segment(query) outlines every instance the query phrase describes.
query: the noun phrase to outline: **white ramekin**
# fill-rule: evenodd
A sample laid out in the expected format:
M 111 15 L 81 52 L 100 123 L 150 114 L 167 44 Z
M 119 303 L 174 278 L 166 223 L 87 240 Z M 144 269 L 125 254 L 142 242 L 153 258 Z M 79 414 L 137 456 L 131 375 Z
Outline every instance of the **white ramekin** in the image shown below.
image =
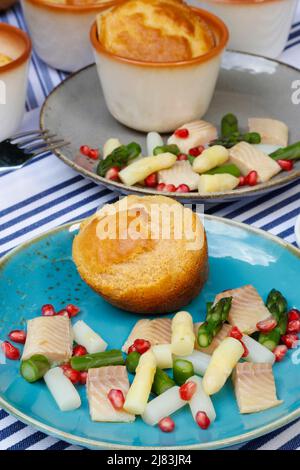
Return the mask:
M 89 41 L 89 33 L 90 27 L 96 16 L 103 10 L 119 2 L 115 0 L 98 0 L 98 3 L 76 5 L 68 4 L 60 4 L 45 0 L 21 0 L 25 18 L 29 29 L 33 44 L 35 50 L 41 59 L 49 65 L 55 68 L 69 72 L 73 72 L 95 61 L 94 60 Z
M 27 86 L 27 77 L 31 51 L 31 43 L 28 35 L 19 29 L 4 23 L 0 23 L 0 52 L 8 56 L 13 59 L 9 64 L 0 67 L 0 141 L 10 137 L 17 129 L 22 119 L 25 108 L 25 102 Z
M 179 62 L 148 62 L 128 59 L 112 54 L 103 47 L 98 38 L 96 23 L 91 27 L 91 41 L 93 46 L 98 72 L 107 106 L 110 112 L 118 121 L 127 126 L 140 131 L 170 132 L 185 122 L 201 118 L 207 110 L 213 95 L 220 67 L 221 57 L 228 40 L 228 31 L 224 23 L 214 15 L 206 11 L 194 8 L 194 12 L 205 19 L 214 32 L 216 39 L 216 46 L 209 52 L 191 60 Z
M 201 6 L 217 15 L 227 24 L 230 34 L 229 48 L 244 52 L 252 53 L 272 58 L 278 57 L 285 47 L 295 11 L 297 0 L 192 0 L 192 4 Z

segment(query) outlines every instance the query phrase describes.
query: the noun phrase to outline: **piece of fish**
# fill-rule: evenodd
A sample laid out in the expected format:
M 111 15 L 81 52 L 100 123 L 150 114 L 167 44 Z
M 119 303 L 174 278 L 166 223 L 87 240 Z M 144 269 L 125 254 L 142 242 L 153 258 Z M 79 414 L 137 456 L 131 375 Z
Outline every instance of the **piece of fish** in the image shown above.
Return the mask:
M 221 329 L 217 335 L 213 338 L 212 342 L 208 347 L 204 348 L 203 347 L 199 347 L 197 340 L 198 329 L 202 322 L 198 322 L 200 323 L 194 323 L 194 329 L 196 338 L 195 345 L 195 349 L 196 349 L 209 355 L 212 355 L 214 351 L 219 345 L 229 334 L 232 328 L 232 326 L 228 324 L 224 323 Z
M 182 153 L 188 154 L 189 150 L 200 145 L 204 145 L 217 138 L 217 129 L 212 124 L 202 120 L 197 120 L 192 122 L 184 124 L 179 129 L 186 129 L 189 131 L 189 135 L 187 138 L 183 138 L 177 137 L 174 132 L 168 139 L 168 144 L 176 144 L 179 148 Z
M 70 321 L 68 316 L 54 316 L 50 317 L 42 316 L 27 321 L 27 336 L 22 357 L 23 360 L 30 358 L 33 354 L 40 354 L 46 356 L 51 363 L 58 364 L 63 363 L 68 361 L 72 355 L 73 335 Z
M 106 367 L 94 368 L 88 370 L 87 385 L 87 393 L 91 418 L 93 421 L 104 422 L 132 422 L 135 420 L 135 416 L 123 410 L 115 410 L 107 396 L 111 389 L 117 389 L 122 391 L 125 398 L 129 389 L 129 382 L 127 372 L 125 366 L 108 366 Z
M 239 288 L 222 292 L 216 296 L 214 303 L 225 297 L 233 297 L 231 307 L 228 318 L 230 324 L 238 327 L 240 331 L 246 334 L 251 334 L 257 330 L 256 326 L 258 322 L 269 317 L 270 313 L 256 289 L 251 285 L 247 285 Z
M 283 402 L 277 398 L 275 382 L 271 364 L 243 362 L 244 363 L 238 363 L 233 373 L 233 380 L 237 402 L 241 413 L 253 413 L 277 406 Z
M 143 319 L 138 321 L 133 328 L 128 338 L 122 347 L 122 351 L 127 352 L 129 347 L 133 344 L 136 339 L 144 339 L 149 341 L 152 346 L 160 344 L 167 344 L 171 343 L 171 319 L 167 318 L 157 318 L 152 320 L 148 319 Z
M 174 165 L 171 168 L 159 171 L 158 176 L 159 183 L 173 184 L 177 187 L 182 184 L 185 184 L 189 186 L 190 190 L 194 190 L 198 188 L 199 180 L 199 176 L 192 168 L 191 164 L 186 160 L 184 161 L 176 161 Z
M 247 175 L 251 171 L 256 171 L 258 175 L 258 182 L 266 182 L 281 171 L 281 168 L 277 162 L 267 155 L 255 147 L 250 144 L 246 142 L 241 142 L 233 146 L 230 150 L 230 157 L 229 161 L 237 166 L 240 170 L 243 175 Z
M 262 144 L 270 144 L 279 145 L 282 147 L 288 146 L 288 128 L 286 124 L 281 121 L 268 118 L 249 118 L 248 120 L 249 132 L 256 132 L 260 134 Z

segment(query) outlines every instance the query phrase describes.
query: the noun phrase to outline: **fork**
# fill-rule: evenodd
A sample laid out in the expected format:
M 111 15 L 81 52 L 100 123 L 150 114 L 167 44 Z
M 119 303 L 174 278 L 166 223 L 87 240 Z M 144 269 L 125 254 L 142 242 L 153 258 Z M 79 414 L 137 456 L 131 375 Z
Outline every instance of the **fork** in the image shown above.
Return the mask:
M 16 170 L 21 168 L 33 158 L 43 154 L 44 153 L 58 149 L 69 144 L 69 142 L 67 142 L 62 139 L 54 139 L 58 136 L 54 134 L 50 134 L 50 130 L 33 130 L 19 133 L 10 138 L 0 142 L 0 173 L 10 170 Z

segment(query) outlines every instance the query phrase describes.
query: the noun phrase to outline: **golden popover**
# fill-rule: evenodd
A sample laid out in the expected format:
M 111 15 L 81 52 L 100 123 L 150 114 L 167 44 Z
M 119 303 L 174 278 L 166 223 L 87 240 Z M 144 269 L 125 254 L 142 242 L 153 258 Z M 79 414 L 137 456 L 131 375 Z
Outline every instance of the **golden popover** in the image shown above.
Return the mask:
M 116 6 L 104 14 L 99 15 L 97 21 L 99 39 L 105 49 L 114 54 L 126 58 L 151 62 L 169 62 L 189 60 L 207 53 L 215 46 L 214 36 L 207 23 L 186 4 L 178 0 L 130 0 Z
M 92 216 L 81 224 L 80 230 L 73 243 L 73 259 L 80 275 L 86 283 L 109 302 L 122 309 L 138 313 L 165 313 L 178 310 L 187 305 L 201 290 L 207 278 L 208 272 L 208 258 L 206 237 L 204 228 L 196 214 L 173 199 L 163 196 L 148 196 L 140 197 L 131 195 L 113 204 L 106 205 Z

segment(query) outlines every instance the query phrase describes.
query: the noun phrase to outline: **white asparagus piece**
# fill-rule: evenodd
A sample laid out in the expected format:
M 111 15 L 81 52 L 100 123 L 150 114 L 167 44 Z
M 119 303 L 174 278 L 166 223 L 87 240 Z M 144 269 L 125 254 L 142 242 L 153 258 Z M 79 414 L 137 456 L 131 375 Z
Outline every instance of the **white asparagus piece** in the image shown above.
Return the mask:
M 243 341 L 249 352 L 249 355 L 244 358 L 246 361 L 256 363 L 267 363 L 274 364 L 275 360 L 275 355 L 267 348 L 254 339 L 247 335 L 243 335 L 242 341 Z
M 147 152 L 149 156 L 152 156 L 153 154 L 154 149 L 159 146 L 163 146 L 164 144 L 163 140 L 161 136 L 158 132 L 154 132 L 153 130 L 153 132 L 149 132 L 147 135 L 146 141 L 147 145 Z
M 200 157 L 194 159 L 193 164 L 193 170 L 197 173 L 204 173 L 214 168 L 223 164 L 228 161 L 229 157 L 229 151 L 224 147 L 220 145 L 215 145 L 208 148 L 203 151 Z
M 195 338 L 193 322 L 192 316 L 188 312 L 182 311 L 179 312 L 173 317 L 171 326 L 172 330 L 171 344 L 172 346 L 172 353 L 178 356 L 187 356 L 191 354 L 194 350 Z
M 209 175 L 204 174 L 199 176 L 199 180 L 198 189 L 199 193 L 207 193 L 227 191 L 235 189 L 239 184 L 239 179 L 230 174 L 219 174 Z
M 99 334 L 98 334 L 83 321 L 80 320 L 75 323 L 73 327 L 74 339 L 77 343 L 85 347 L 89 353 L 104 352 L 107 347 L 107 343 L 103 340 Z
M 69 411 L 77 409 L 81 406 L 81 400 L 79 395 L 76 389 L 70 380 L 64 375 L 63 371 L 60 367 L 56 367 L 51 369 L 44 375 L 44 379 L 47 386 L 49 390 L 61 411 Z
M 158 396 L 148 403 L 142 416 L 144 422 L 152 426 L 156 425 L 160 420 L 174 413 L 180 409 L 187 404 L 187 401 L 181 399 L 179 393 L 179 386 L 175 386 L 165 391 L 165 392 Z
M 196 391 L 189 402 L 190 409 L 194 419 L 196 422 L 196 416 L 198 411 L 204 411 L 207 415 L 211 422 L 211 423 L 215 421 L 216 417 L 216 413 L 211 399 L 204 391 L 201 378 L 195 375 L 191 377 L 186 381 L 192 381 L 196 383 L 197 387 Z
M 194 350 L 192 354 L 188 356 L 180 356 L 177 358 L 190 361 L 193 365 L 194 369 L 194 372 L 199 375 L 204 376 L 205 373 L 207 369 L 211 359 L 211 356 L 207 354 L 200 351 Z
M 136 183 L 141 181 L 151 174 L 170 167 L 175 163 L 177 158 L 176 155 L 167 152 L 154 156 L 148 156 L 139 160 L 137 160 L 127 166 L 119 172 L 119 176 L 122 182 L 128 186 L 132 186 Z
M 172 349 L 171 344 L 160 344 L 155 346 L 154 347 L 153 345 L 152 350 L 155 356 L 157 364 L 157 367 L 161 369 L 165 369 L 172 368 L 173 366 L 173 362 Z
M 121 142 L 116 138 L 109 138 L 105 143 L 103 147 L 103 159 L 105 159 L 117 148 L 121 146 Z

